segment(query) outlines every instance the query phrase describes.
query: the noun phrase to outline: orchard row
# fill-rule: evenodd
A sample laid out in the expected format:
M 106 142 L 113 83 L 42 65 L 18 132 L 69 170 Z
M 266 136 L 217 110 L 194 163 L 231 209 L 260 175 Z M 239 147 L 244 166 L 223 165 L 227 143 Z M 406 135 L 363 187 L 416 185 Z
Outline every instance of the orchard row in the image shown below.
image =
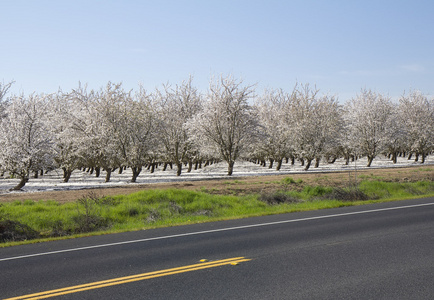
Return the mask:
M 308 171 L 313 161 L 317 166 L 322 159 L 332 161 L 343 156 L 347 161 L 352 157 L 367 156 L 369 166 L 379 153 L 387 154 L 395 161 L 398 154 L 415 155 L 423 163 L 426 156 L 433 150 L 434 124 L 434 100 L 418 91 L 403 94 L 396 103 L 386 96 L 366 89 L 361 91 L 356 97 L 341 105 L 334 96 L 320 94 L 316 87 L 298 84 L 291 90 L 268 90 L 257 96 L 254 86 L 245 85 L 242 81 L 229 76 L 211 80 L 209 90 L 202 94 L 193 86 L 191 78 L 175 86 L 165 85 L 153 92 L 148 92 L 141 87 L 136 91 L 125 91 L 121 84 L 110 83 L 98 90 L 89 90 L 81 84 L 74 90 L 67 92 L 60 91 L 54 94 L 7 95 L 10 84 L 0 84 L 0 167 L 3 174 L 13 175 L 21 180 L 15 189 L 22 189 L 33 172 L 58 168 L 64 169 L 64 181 L 68 181 L 73 170 L 86 167 L 103 169 L 106 173 L 106 181 L 110 181 L 110 175 L 115 169 L 128 167 L 132 169 L 134 182 L 144 166 L 162 162 L 177 166 L 177 175 L 181 175 L 183 165 L 191 165 L 197 161 L 222 160 L 228 163 L 228 175 L 232 174 L 236 159 L 275 163 L 278 170 L 284 159 L 298 160 Z

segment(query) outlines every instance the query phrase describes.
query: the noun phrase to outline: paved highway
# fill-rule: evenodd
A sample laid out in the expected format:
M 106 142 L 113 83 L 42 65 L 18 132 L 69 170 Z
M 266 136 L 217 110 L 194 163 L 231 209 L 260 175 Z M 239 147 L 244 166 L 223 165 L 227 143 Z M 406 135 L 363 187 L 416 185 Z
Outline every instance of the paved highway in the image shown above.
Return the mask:
M 434 198 L 421 199 L 362 206 L 245 219 L 84 238 L 0 249 L 0 299 L 226 299 L 434 299 Z

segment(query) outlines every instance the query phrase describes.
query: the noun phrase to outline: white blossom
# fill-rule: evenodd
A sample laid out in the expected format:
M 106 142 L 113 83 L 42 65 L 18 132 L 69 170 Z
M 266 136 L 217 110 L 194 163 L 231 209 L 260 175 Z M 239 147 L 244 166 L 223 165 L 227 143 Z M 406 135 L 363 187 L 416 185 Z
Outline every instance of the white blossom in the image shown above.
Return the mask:
M 20 178 L 20 182 L 14 189 L 21 189 L 29 179 L 30 173 L 39 171 L 51 162 L 52 154 L 52 137 L 48 125 L 47 112 L 50 111 L 48 97 L 47 95 L 40 95 L 32 94 L 27 97 L 22 96 L 15 96 L 10 99 L 10 103 L 5 110 L 6 116 L 1 120 L 0 129 L 0 144 L 2 145 L 0 152 L 0 165 L 2 169 L 12 175 Z
M 238 81 L 229 76 L 227 77 L 222 77 L 218 80 L 211 81 L 210 88 L 205 101 L 203 111 L 196 115 L 189 124 L 190 131 L 194 138 L 195 142 L 201 146 L 201 148 L 208 149 L 216 153 L 224 160 L 228 163 L 228 175 L 232 175 L 234 163 L 249 147 L 254 141 L 256 135 L 257 125 L 257 119 L 253 109 L 249 104 L 248 100 L 251 98 L 254 91 L 251 86 L 242 86 L 242 81 Z

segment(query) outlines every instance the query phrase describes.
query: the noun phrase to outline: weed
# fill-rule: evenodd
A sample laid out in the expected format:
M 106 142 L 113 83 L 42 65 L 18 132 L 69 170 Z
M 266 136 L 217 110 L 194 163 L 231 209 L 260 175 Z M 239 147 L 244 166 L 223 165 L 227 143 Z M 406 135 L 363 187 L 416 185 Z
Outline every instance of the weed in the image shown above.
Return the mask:
M 29 226 L 21 223 L 17 221 L 7 219 L 5 220 L 0 220 L 0 242 L 20 241 L 34 239 L 39 237 L 39 234 Z
M 174 201 L 170 201 L 169 204 L 169 208 L 171 212 L 175 214 L 179 214 L 183 212 L 183 208 L 175 202 Z
M 154 210 L 150 211 L 146 220 L 147 223 L 151 223 L 155 222 L 160 219 L 161 215 L 160 214 L 157 210 Z
M 283 191 L 276 191 L 278 192 L 268 193 L 264 193 L 260 195 L 259 200 L 260 200 L 270 205 L 280 204 L 285 203 L 295 203 L 300 202 L 300 200 L 296 198 L 291 196 L 290 194 L 282 192 Z
M 430 168 L 419 168 L 412 171 L 413 172 L 417 172 L 415 173 L 422 172 L 430 172 L 433 170 Z
M 296 182 L 292 177 L 286 177 L 282 179 L 281 182 L 281 183 L 285 185 L 297 183 Z
M 140 212 L 139 212 L 138 208 L 134 207 L 130 207 L 132 208 L 128 208 L 125 213 L 126 213 L 127 216 L 132 217 L 139 215 Z
M 89 232 L 97 230 L 106 227 L 108 223 L 105 219 L 101 217 L 101 214 L 99 210 L 99 206 L 101 199 L 93 192 L 89 192 L 88 194 L 77 200 L 77 215 L 74 216 L 73 219 L 76 224 L 75 232 L 79 233 L 84 232 Z
M 317 197 L 322 196 L 326 194 L 329 194 L 334 190 L 330 187 L 317 186 L 313 187 L 311 186 L 307 186 L 303 189 L 303 193 L 309 197 Z
M 322 181 L 320 180 L 328 181 L 329 179 L 329 177 L 327 176 L 318 176 L 320 177 L 316 177 L 314 180 L 317 182 Z
M 48 206 L 59 206 L 60 204 L 59 202 L 52 200 L 47 200 L 45 201 L 41 201 L 39 202 L 43 203 Z
M 343 201 L 365 201 L 369 199 L 368 195 L 365 194 L 365 193 L 358 189 L 350 188 L 352 189 L 334 188 L 332 192 L 324 197 L 324 199 L 331 199 Z
M 230 181 L 224 181 L 224 184 L 229 185 L 242 184 L 244 183 L 239 180 L 232 180 Z
M 113 206 L 115 206 L 119 204 L 120 202 L 120 200 L 113 197 L 100 197 L 102 198 L 98 198 L 97 202 L 102 205 Z
M 22 204 L 24 205 L 31 206 L 35 204 L 35 202 L 31 200 L 25 200 Z
M 212 211 L 208 210 L 200 210 L 196 212 L 192 215 L 201 216 L 205 216 L 210 217 L 212 215 Z

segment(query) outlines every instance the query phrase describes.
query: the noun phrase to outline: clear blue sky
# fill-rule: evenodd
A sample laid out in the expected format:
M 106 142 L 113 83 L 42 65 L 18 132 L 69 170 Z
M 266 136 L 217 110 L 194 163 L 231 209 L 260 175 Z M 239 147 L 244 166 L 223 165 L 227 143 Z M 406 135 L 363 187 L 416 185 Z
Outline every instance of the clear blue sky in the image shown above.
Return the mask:
M 0 0 L 0 81 L 16 81 L 10 92 L 29 94 L 34 91 L 49 93 L 57 91 L 60 86 L 65 92 L 77 87 L 79 81 L 97 89 L 109 82 L 123 82 L 125 89 L 137 89 L 139 82 L 149 91 L 166 82 L 176 84 L 192 75 L 196 86 L 206 92 L 210 76 L 229 73 L 249 84 L 257 84 L 257 92 L 261 93 L 266 88 L 281 88 L 290 91 L 296 82 L 315 84 L 324 93 L 337 94 L 342 102 L 356 95 L 364 87 L 398 98 L 404 90 L 418 89 L 427 94 L 434 95 L 434 0 L 373 0 L 276 1 L 272 0 L 257 1 L 217 0 L 187 1 L 90 0 Z

